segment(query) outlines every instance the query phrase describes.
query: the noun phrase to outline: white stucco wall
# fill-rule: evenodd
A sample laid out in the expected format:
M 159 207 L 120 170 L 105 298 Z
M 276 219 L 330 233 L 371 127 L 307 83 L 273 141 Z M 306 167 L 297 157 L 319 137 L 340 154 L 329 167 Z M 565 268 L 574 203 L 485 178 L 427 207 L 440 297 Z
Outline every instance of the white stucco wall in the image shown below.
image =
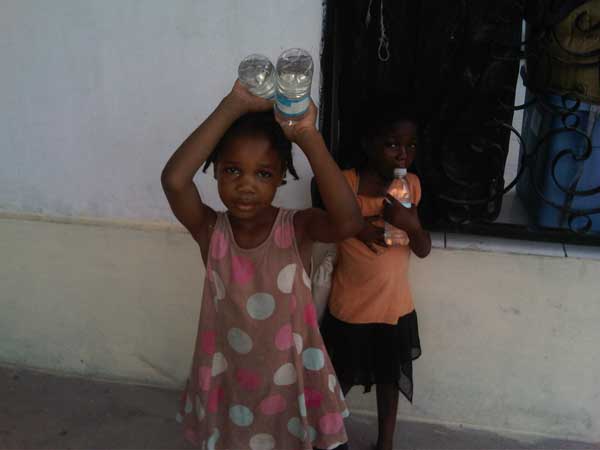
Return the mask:
M 175 148 L 210 112 L 235 81 L 239 61 L 249 53 L 261 52 L 275 60 L 284 48 L 299 46 L 311 51 L 316 63 L 316 80 L 313 84 L 313 97 L 317 98 L 322 14 L 320 0 L 277 1 L 205 0 L 3 0 L 0 7 L 0 151 L 0 210 L 34 212 L 57 215 L 170 220 L 171 216 L 158 181 L 162 167 Z M 305 158 L 296 150 L 300 180 L 282 188 L 278 200 L 295 207 L 307 206 L 310 171 Z M 198 183 L 208 203 L 219 206 L 214 185 L 208 176 L 201 176 Z
M 570 258 L 440 249 L 435 249 L 426 260 L 412 259 L 411 277 L 419 319 L 423 356 L 415 362 L 415 393 L 413 406 L 401 400 L 400 415 L 413 419 L 535 433 L 600 441 L 600 282 L 600 261 Z M 171 229 L 151 229 L 146 227 L 57 223 L 0 218 L 0 357 L 0 362 L 86 376 L 179 387 L 187 375 L 194 343 L 204 271 L 196 245 L 187 234 Z M 354 412 L 375 412 L 374 395 L 364 395 L 356 388 L 348 398 Z

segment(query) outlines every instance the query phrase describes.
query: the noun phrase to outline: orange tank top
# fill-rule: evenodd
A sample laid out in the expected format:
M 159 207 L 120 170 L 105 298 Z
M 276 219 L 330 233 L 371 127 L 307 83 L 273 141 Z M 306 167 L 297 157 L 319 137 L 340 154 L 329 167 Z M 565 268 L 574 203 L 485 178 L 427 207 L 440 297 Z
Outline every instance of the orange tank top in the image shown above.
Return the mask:
M 413 311 L 414 307 L 408 280 L 408 264 L 411 250 L 408 246 L 385 248 L 379 255 L 375 254 L 356 238 L 350 238 L 338 244 L 338 258 L 333 277 L 332 288 L 329 301 L 329 308 L 333 316 L 345 322 L 358 324 L 365 323 L 379 323 L 396 324 L 399 318 Z M 370 197 L 358 195 L 359 177 L 355 170 L 348 170 L 343 173 L 356 196 L 363 217 L 381 215 L 383 208 L 383 197 Z M 412 203 L 417 205 L 421 197 L 421 189 L 418 176 L 408 173 L 407 178 L 412 192 Z

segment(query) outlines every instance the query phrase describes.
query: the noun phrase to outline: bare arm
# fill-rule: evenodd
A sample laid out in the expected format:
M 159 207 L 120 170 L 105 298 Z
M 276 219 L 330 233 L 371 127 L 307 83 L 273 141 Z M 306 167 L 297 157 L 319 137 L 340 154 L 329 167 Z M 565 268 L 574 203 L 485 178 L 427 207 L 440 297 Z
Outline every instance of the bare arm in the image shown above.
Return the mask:
M 408 232 L 410 240 L 409 244 L 412 251 L 420 258 L 424 258 L 430 254 L 431 248 L 431 238 L 429 232 L 421 228 Z
M 216 217 L 215 212 L 203 203 L 193 179 L 195 175 L 212 152 L 221 138 L 234 121 L 247 112 L 254 111 L 266 110 L 272 107 L 272 102 L 250 95 L 237 81 L 231 92 L 224 98 L 213 112 L 179 147 L 171 157 L 162 172 L 161 180 L 164 191 L 175 216 L 190 232 L 202 247 L 207 247 L 208 243 L 207 239 L 209 227 L 214 225 Z
M 302 120 L 291 125 L 283 120 L 279 120 L 286 136 L 297 144 L 306 155 L 313 170 L 315 177 L 326 211 L 318 209 L 310 209 L 302 211 L 297 214 L 297 227 L 304 231 L 312 241 L 329 242 L 337 242 L 356 235 L 363 228 L 363 219 L 353 192 L 329 152 L 320 133 L 315 129 L 316 108 L 311 101 L 308 113 Z

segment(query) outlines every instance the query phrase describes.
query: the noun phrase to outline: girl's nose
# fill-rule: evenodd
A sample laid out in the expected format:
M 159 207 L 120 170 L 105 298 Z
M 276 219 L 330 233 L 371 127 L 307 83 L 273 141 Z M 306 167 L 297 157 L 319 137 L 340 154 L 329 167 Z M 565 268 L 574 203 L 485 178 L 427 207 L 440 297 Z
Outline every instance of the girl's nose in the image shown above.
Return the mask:
M 255 181 L 253 176 L 249 175 L 245 175 L 238 179 L 237 188 L 238 191 L 244 193 L 252 193 L 256 190 L 254 185 Z

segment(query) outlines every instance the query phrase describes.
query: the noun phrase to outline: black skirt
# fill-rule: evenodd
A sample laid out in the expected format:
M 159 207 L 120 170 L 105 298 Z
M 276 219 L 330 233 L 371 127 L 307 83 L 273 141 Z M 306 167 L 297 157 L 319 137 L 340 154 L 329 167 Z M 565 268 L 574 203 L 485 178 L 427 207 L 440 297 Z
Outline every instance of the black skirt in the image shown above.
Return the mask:
M 395 384 L 407 399 L 412 402 L 413 390 L 412 361 L 418 358 L 421 354 L 417 317 L 415 310 L 401 317 L 395 325 L 379 323 L 363 324 L 353 324 L 342 321 L 336 318 L 327 311 L 322 323 L 321 332 L 334 367 L 341 383 L 351 386 L 363 384 L 365 392 L 369 392 L 373 384 Z

